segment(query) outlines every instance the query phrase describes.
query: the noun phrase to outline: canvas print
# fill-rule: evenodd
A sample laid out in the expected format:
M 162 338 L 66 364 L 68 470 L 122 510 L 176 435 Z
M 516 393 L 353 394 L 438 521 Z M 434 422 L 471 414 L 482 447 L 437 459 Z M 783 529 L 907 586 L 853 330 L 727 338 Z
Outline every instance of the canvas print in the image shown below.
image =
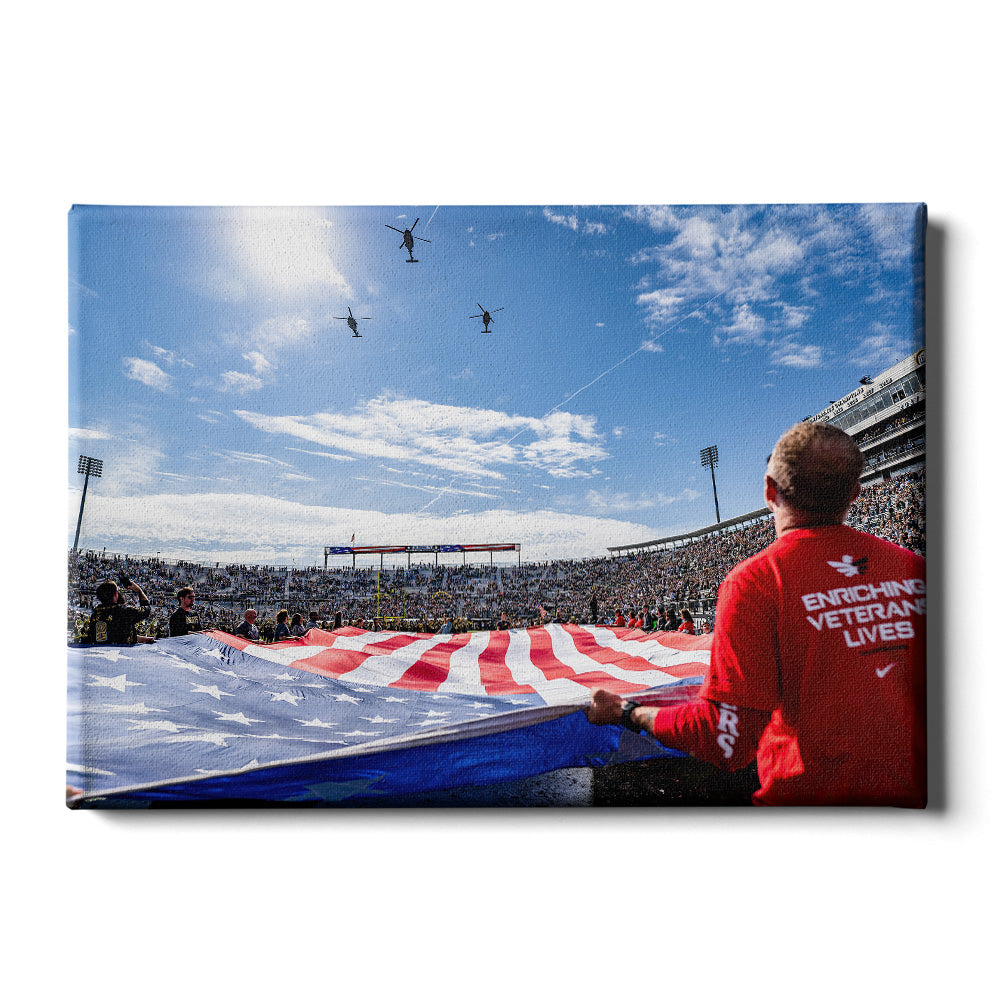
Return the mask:
M 924 205 L 828 205 L 178 207 L 74 206 L 70 212 L 67 804 L 74 808 L 814 805 L 925 806 L 925 490 Z

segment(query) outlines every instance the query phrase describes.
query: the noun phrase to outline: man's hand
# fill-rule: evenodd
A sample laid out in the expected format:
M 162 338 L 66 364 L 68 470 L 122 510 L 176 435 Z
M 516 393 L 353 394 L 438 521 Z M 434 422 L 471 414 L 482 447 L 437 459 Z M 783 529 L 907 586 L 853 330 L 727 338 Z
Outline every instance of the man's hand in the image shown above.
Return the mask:
M 587 718 L 592 724 L 599 725 L 618 724 L 621 719 L 621 715 L 624 704 L 624 700 L 617 695 L 602 689 L 598 689 L 592 693 L 592 699 L 590 707 L 586 711 Z

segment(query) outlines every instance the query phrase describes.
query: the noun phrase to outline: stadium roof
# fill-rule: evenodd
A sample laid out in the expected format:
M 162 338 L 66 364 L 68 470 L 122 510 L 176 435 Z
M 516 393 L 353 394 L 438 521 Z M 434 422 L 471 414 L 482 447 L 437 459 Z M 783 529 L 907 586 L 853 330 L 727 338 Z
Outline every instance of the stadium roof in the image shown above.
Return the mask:
M 754 520 L 771 514 L 770 509 L 766 507 L 761 509 L 726 520 L 707 527 L 673 536 L 627 545 L 607 548 L 609 552 L 614 553 L 632 551 L 683 541 L 690 540 L 717 532 L 743 523 L 747 521 Z

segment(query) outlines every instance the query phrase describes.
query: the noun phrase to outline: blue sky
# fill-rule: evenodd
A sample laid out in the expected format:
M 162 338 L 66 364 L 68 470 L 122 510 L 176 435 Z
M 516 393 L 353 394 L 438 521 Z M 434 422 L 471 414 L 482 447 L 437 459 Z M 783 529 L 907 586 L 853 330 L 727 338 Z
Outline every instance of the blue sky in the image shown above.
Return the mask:
M 526 206 L 473 207 L 423 205 L 306 209 L 76 207 L 70 215 L 70 371 L 67 542 L 72 545 L 83 479 L 75 471 L 79 454 L 104 459 L 104 477 L 90 482 L 81 546 L 201 560 L 322 564 L 324 544 L 369 544 L 521 542 L 523 561 L 604 555 L 607 547 L 660 537 L 715 521 L 711 478 L 698 459 L 701 448 L 717 444 L 719 508 L 724 519 L 761 507 L 763 462 L 780 431 L 917 349 L 920 319 L 912 306 L 919 282 L 919 212 L 914 205 L 672 207 Z M 417 218 L 416 264 L 407 263 L 397 232 Z M 362 338 L 352 338 L 344 320 L 349 306 L 358 318 Z M 482 334 L 478 303 L 495 314 L 489 334 Z

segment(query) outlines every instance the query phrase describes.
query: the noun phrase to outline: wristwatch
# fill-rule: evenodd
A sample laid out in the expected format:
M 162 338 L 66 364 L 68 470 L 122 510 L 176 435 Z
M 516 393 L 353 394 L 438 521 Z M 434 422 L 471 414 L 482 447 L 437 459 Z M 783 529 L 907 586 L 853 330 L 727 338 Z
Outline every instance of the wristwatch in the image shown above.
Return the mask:
M 635 708 L 640 707 L 639 703 L 632 701 L 628 701 L 623 704 L 620 725 L 634 732 L 643 732 L 642 726 L 634 722 L 631 717 L 632 712 Z

